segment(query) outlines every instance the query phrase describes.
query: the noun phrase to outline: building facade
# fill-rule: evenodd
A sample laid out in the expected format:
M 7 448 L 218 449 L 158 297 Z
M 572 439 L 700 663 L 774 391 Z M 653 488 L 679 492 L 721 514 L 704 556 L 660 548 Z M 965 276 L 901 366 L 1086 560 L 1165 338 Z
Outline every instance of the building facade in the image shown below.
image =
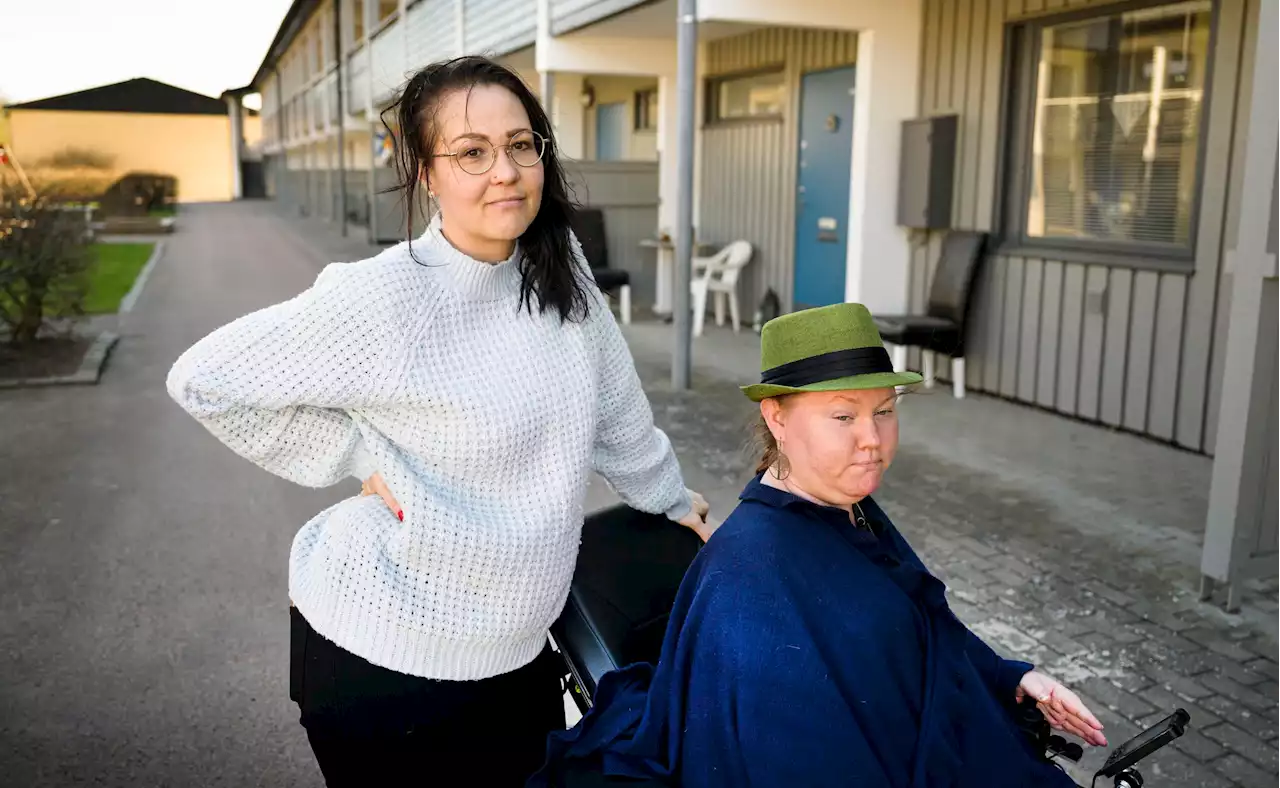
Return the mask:
M 106 178 L 114 179 L 132 172 L 157 173 L 176 177 L 179 202 L 228 201 L 237 196 L 234 185 L 238 176 L 234 157 L 233 130 L 237 125 L 247 145 L 257 145 L 262 121 L 257 113 L 239 107 L 239 117 L 233 119 L 229 105 L 225 101 L 148 79 L 141 78 L 64 95 L 12 105 L 3 110 L 10 128 L 12 151 L 33 174 L 48 170 L 56 172 L 74 168 L 76 158 L 92 157 Z
M 713 245 L 744 239 L 755 247 L 739 293 L 747 315 L 768 294 L 785 310 L 843 300 L 863 302 L 878 314 L 926 311 L 948 231 L 985 233 L 986 243 L 969 306 L 967 387 L 1216 456 L 1203 562 L 1206 594 L 1226 582 L 1232 608 L 1241 579 L 1275 571 L 1277 535 L 1276 3 L 1263 0 L 697 0 L 694 205 L 695 240 Z M 398 205 L 380 111 L 415 68 L 459 54 L 487 54 L 516 69 L 547 105 L 580 202 L 604 212 L 611 265 L 631 272 L 637 303 L 670 310 L 671 269 L 655 262 L 654 239 L 675 232 L 678 173 L 677 0 L 295 0 L 250 87 L 261 92 L 269 193 L 291 209 L 345 223 L 377 242 L 400 240 L 423 207 Z M 922 170 L 928 176 L 929 222 L 901 220 L 898 197 L 913 193 Z M 903 148 L 924 127 L 930 164 Z M 925 359 L 913 349 L 906 364 L 919 369 Z
M 766 292 L 775 293 L 784 310 L 845 299 L 859 300 L 878 312 L 924 312 L 945 232 L 963 228 L 990 234 L 971 309 L 968 387 L 1212 454 L 1217 439 L 1231 291 L 1227 260 L 1244 200 L 1245 144 L 1261 0 L 1108 3 L 1095 0 L 794 0 L 700 0 L 694 231 L 711 245 L 744 238 L 756 248 L 740 290 L 747 317 Z M 515 68 L 550 107 L 562 152 L 571 161 L 580 201 L 604 209 L 612 264 L 632 271 L 638 303 L 664 303 L 652 251 L 639 243 L 675 228 L 676 0 L 331 0 L 294 4 L 254 81 L 261 94 L 270 193 L 305 213 L 348 222 L 381 243 L 404 237 L 406 213 L 394 194 L 379 111 L 413 70 L 434 60 L 471 52 L 494 56 Z M 942 229 L 908 229 L 897 224 L 902 122 L 939 115 L 956 117 L 950 219 Z

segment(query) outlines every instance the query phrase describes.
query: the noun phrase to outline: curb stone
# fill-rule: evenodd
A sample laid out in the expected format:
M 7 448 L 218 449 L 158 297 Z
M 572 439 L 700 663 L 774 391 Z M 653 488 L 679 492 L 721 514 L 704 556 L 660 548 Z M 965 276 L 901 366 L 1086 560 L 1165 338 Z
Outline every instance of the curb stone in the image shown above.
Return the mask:
M 131 288 L 122 299 L 118 308 L 118 314 L 125 314 L 131 312 L 153 270 L 164 252 L 165 246 L 164 240 L 155 242 L 152 253 L 136 278 Z

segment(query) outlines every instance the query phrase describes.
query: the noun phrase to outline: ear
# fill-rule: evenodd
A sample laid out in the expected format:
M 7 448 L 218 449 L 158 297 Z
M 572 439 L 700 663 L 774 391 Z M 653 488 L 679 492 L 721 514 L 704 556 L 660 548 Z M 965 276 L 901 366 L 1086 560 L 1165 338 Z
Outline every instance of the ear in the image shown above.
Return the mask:
M 779 400 L 775 398 L 767 398 L 760 402 L 761 416 L 776 440 L 781 440 L 785 432 L 785 422 L 784 410 Z

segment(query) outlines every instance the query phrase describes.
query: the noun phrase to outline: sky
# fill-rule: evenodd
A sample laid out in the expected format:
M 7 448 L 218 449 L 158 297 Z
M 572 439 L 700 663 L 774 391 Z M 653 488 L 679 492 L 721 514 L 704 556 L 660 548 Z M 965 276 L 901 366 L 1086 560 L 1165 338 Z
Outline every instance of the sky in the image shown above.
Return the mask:
M 35 100 L 143 76 L 216 97 L 224 90 L 244 86 L 252 79 L 290 4 L 288 0 L 0 0 L 0 99 L 12 103 Z

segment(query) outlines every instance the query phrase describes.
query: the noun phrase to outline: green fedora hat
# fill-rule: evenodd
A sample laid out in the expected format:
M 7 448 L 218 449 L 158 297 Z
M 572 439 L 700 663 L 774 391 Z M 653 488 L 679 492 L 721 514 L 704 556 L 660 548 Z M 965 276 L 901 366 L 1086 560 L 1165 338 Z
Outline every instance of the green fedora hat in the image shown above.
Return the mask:
M 841 303 L 799 311 L 778 317 L 764 324 L 761 335 L 761 379 L 759 383 L 741 387 L 747 397 L 756 402 L 772 397 L 801 392 L 859 390 L 895 387 L 921 382 L 923 377 L 913 372 L 895 372 L 870 312 L 865 306 L 855 303 Z

